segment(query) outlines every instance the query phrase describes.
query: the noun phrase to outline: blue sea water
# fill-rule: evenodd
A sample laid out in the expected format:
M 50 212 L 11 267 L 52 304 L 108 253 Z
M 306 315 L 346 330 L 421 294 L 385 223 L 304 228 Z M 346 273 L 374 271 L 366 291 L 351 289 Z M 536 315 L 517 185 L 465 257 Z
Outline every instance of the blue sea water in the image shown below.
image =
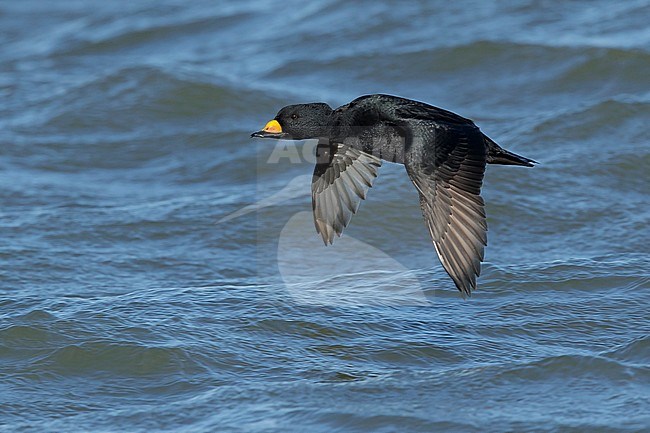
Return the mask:
M 5 432 L 233 432 L 650 431 L 650 229 L 650 144 L 647 131 L 650 120 L 650 1 L 357 2 L 322 0 L 312 2 L 48 1 L 0 1 L 0 427 Z M 490 231 L 485 263 L 476 294 L 464 301 L 438 262 L 420 213 L 417 194 L 401 166 L 385 163 L 368 197 L 341 238 L 326 248 L 311 223 L 310 185 L 313 142 L 279 143 L 248 138 L 287 103 L 323 101 L 337 107 L 364 93 L 392 93 L 432 103 L 470 118 L 503 147 L 541 162 L 534 168 L 489 166 L 483 189 Z

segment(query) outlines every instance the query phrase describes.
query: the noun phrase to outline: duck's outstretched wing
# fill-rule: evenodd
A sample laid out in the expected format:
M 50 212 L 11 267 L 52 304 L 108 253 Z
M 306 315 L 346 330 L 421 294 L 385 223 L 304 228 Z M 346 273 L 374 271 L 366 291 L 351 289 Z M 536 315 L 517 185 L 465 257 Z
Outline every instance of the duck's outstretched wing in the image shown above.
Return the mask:
M 476 279 L 480 272 L 480 266 L 484 256 L 484 248 L 487 244 L 487 226 L 483 200 L 480 194 L 486 163 L 486 151 L 482 134 L 474 125 L 445 125 L 444 129 L 438 125 L 430 124 L 413 136 L 413 140 L 422 140 L 412 145 L 419 146 L 422 150 L 418 157 L 405 164 L 409 176 L 419 192 L 421 208 L 438 256 L 443 266 L 463 295 L 470 295 L 476 286 Z
M 332 244 L 336 233 L 339 237 L 350 221 L 352 216 L 357 210 L 362 199 L 365 199 L 368 190 L 377 176 L 381 161 L 378 157 L 342 144 L 334 143 L 319 143 L 317 150 L 317 161 L 312 180 L 312 204 L 315 226 L 317 231 L 322 237 L 325 244 Z

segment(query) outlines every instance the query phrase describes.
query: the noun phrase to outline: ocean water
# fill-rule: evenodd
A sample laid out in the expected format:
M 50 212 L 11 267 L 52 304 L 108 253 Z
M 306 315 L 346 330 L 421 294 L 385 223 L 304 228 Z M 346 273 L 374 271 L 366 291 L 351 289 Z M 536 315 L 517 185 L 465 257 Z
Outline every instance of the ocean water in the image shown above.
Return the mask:
M 650 431 L 650 199 L 650 34 L 648 1 L 346 2 L 341 0 L 297 1 L 5 1 L 0 1 L 0 424 L 2 432 L 231 432 Z M 475 120 L 482 130 L 505 148 L 541 162 L 534 168 L 489 166 L 483 191 L 487 206 L 490 240 L 477 292 L 464 301 L 438 262 L 420 214 L 417 194 L 401 166 L 385 164 L 368 197 L 341 238 L 326 248 L 313 228 L 309 193 L 313 144 L 255 140 L 248 138 L 287 103 L 323 101 L 337 107 L 364 93 L 392 93 L 432 103 Z

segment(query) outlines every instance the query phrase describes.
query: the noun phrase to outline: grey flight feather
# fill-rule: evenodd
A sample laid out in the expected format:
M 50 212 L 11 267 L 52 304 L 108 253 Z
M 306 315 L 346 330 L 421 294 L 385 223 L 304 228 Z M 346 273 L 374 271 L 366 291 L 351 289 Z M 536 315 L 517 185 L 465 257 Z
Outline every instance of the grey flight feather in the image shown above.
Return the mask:
M 348 224 L 377 176 L 381 161 L 378 157 L 372 155 L 345 145 L 335 143 L 330 145 L 319 146 L 318 151 L 319 162 L 316 166 L 312 180 L 312 204 L 315 227 L 317 231 L 322 237 L 325 244 L 332 244 L 335 235 L 340 236 L 344 229 Z
M 486 165 L 486 151 L 481 134 L 476 127 L 446 125 L 444 128 L 429 125 L 428 129 L 435 142 L 446 143 L 448 148 L 434 153 L 423 153 L 424 158 L 417 164 L 406 162 L 407 173 L 418 191 L 423 215 L 440 261 L 463 295 L 470 295 L 476 286 L 476 279 L 480 274 L 480 266 L 484 256 L 484 248 L 487 244 L 487 225 L 483 198 L 479 196 Z

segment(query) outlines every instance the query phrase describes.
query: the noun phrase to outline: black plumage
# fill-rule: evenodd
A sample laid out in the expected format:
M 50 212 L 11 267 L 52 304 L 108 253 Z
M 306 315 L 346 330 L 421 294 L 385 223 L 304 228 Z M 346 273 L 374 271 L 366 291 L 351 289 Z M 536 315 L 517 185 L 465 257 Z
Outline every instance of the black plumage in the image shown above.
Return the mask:
M 483 134 L 473 122 L 452 112 L 420 102 L 389 95 L 375 94 L 360 97 L 334 110 L 324 103 L 290 105 L 283 108 L 264 130 L 254 133 L 252 137 L 294 139 L 318 139 L 317 160 L 312 182 L 312 204 L 316 229 L 326 244 L 332 244 L 335 235 L 340 236 L 377 176 L 382 160 L 403 164 L 409 177 L 418 191 L 424 219 L 440 261 L 462 294 L 469 295 L 474 290 L 487 243 L 487 226 L 483 200 L 480 193 L 487 163 L 507 165 L 533 166 L 534 161 L 507 151 Z M 276 121 L 281 129 L 269 125 Z

